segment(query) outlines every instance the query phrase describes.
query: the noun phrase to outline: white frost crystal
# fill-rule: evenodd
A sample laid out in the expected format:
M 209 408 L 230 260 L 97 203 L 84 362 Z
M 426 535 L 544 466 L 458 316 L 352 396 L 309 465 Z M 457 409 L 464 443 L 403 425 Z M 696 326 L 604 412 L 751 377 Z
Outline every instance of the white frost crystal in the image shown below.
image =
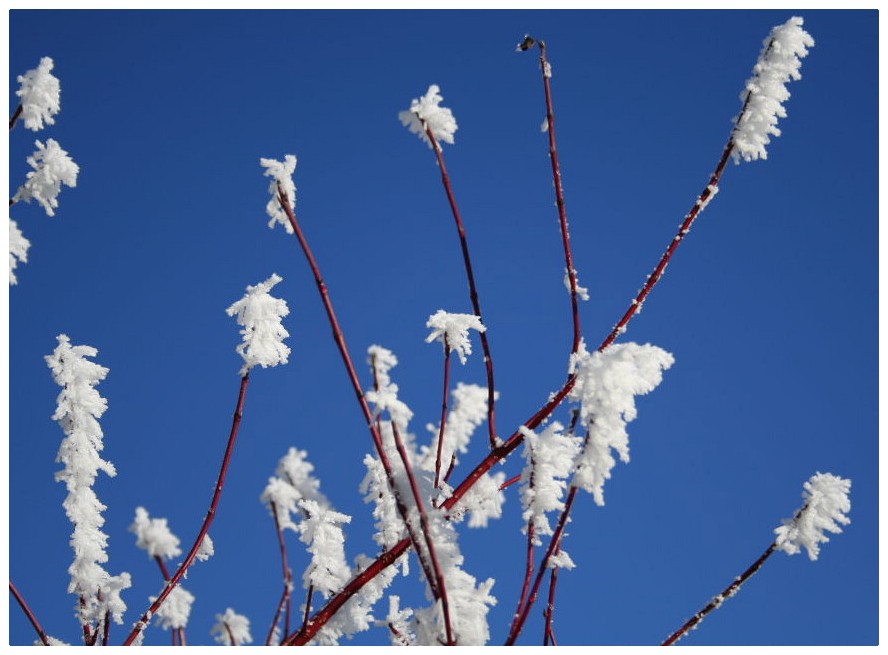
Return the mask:
M 592 494 L 597 505 L 604 505 L 603 486 L 616 462 L 610 451 L 615 450 L 623 462 L 629 462 L 629 448 L 626 424 L 636 418 L 635 396 L 649 393 L 662 382 L 662 373 L 675 362 L 670 353 L 650 344 L 641 345 L 630 343 L 612 345 L 606 351 L 589 353 L 583 343 L 577 353 L 571 356 L 570 373 L 576 373 L 577 381 L 569 397 L 580 404 L 580 419 L 588 429 L 588 435 L 582 452 L 579 457 L 572 485 L 581 487 Z
M 307 499 L 312 500 L 324 507 L 329 507 L 330 503 L 324 495 L 319 491 L 320 481 L 312 475 L 314 466 L 306 459 L 308 452 L 291 447 L 281 459 L 276 470 L 276 476 L 271 477 L 260 499 L 272 511 L 273 502 L 281 529 L 290 529 L 298 532 L 297 524 L 293 520 L 292 515 L 297 513 L 302 516 L 300 501 Z
M 746 109 L 736 120 L 736 126 L 733 134 L 734 148 L 732 154 L 736 162 L 767 158 L 766 145 L 770 144 L 770 136 L 778 136 L 782 133 L 777 127 L 778 119 L 785 118 L 787 114 L 783 104 L 791 96 L 786 87 L 788 81 L 801 79 L 801 60 L 809 53 L 807 48 L 814 47 L 814 40 L 802 27 L 804 20 L 799 17 L 792 17 L 784 24 L 774 27 L 770 35 L 764 42 L 764 47 L 753 70 L 754 76 L 748 80 L 740 101 L 747 102 Z
M 206 561 L 215 554 L 214 544 L 208 533 L 206 534 L 203 539 L 196 555 L 196 558 L 200 561 Z
M 276 223 L 282 224 L 289 235 L 294 232 L 293 228 L 286 213 L 281 206 L 278 197 L 278 183 L 285 193 L 290 204 L 291 209 L 295 210 L 296 194 L 296 188 L 292 177 L 295 171 L 297 160 L 296 156 L 288 154 L 284 157 L 284 162 L 272 159 L 260 158 L 260 164 L 267 169 L 263 174 L 272 178 L 269 184 L 269 191 L 271 198 L 266 207 L 266 212 L 270 218 L 268 225 L 272 229 Z
M 64 469 L 56 473 L 56 480 L 65 483 L 68 491 L 63 507 L 75 528 L 70 542 L 75 554 L 74 560 L 68 570 L 71 575 L 68 591 L 78 597 L 77 609 L 83 623 L 100 623 L 108 612 L 116 623 L 121 623 L 126 607 L 119 593 L 131 585 L 129 572 L 113 577 L 101 567 L 109 559 L 105 550 L 108 538 L 101 530 L 105 520 L 100 513 L 106 508 L 91 489 L 100 470 L 111 476 L 117 475 L 113 464 L 102 459 L 99 454 L 103 448 L 103 433 L 97 419 L 107 410 L 107 401 L 93 388 L 106 377 L 109 370 L 85 358 L 97 355 L 97 350 L 89 345 L 72 346 L 67 335 L 58 335 L 58 347 L 46 359 L 55 380 L 63 389 L 59 396 L 53 419 L 59 422 L 65 434 L 56 460 L 64 465 Z
M 21 86 L 15 93 L 20 99 L 22 110 L 21 116 L 26 128 L 36 132 L 44 127 L 44 123 L 51 126 L 55 122 L 53 116 L 60 111 L 60 82 L 51 72 L 55 64 L 51 57 L 42 57 L 36 69 L 29 70 L 23 75 L 17 76 L 17 81 Z
M 17 284 L 17 278 L 14 271 L 20 261 L 23 263 L 27 262 L 27 252 L 30 247 L 30 242 L 24 236 L 18 227 L 16 222 L 11 219 L 9 221 L 9 281 L 10 285 Z
M 159 557 L 169 560 L 183 553 L 179 547 L 180 541 L 169 529 L 165 518 L 150 518 L 146 509 L 142 507 L 137 507 L 134 521 L 128 529 L 137 536 L 137 547 L 146 550 L 150 558 Z
M 483 333 L 486 329 L 478 316 L 471 314 L 448 313 L 443 310 L 439 310 L 428 318 L 426 327 L 431 328 L 432 332 L 426 339 L 427 344 L 437 340 L 446 345 L 458 355 L 462 364 L 466 364 L 466 356 L 472 352 L 469 336 L 469 330 L 473 329 Z
M 830 541 L 823 532 L 842 533 L 839 524 L 846 525 L 850 523 L 850 519 L 845 515 L 852 509 L 849 497 L 851 481 L 828 473 L 823 474 L 818 472 L 804 484 L 803 498 L 806 502 L 793 519 L 784 520 L 783 525 L 775 529 L 777 547 L 790 555 L 798 553 L 803 546 L 807 550 L 810 560 L 814 561 L 819 557 L 820 544 Z
M 210 633 L 216 635 L 215 640 L 224 645 L 243 645 L 252 643 L 253 639 L 250 633 L 250 621 L 246 616 L 238 614 L 231 608 L 227 608 L 225 614 L 216 614 L 217 622 L 212 629 Z
M 374 404 L 377 416 L 387 410 L 390 416 L 402 433 L 406 431 L 408 425 L 413 416 L 412 410 L 402 401 L 398 397 L 399 387 L 391 379 L 389 372 L 398 364 L 398 360 L 392 351 L 377 345 L 373 345 L 368 348 L 368 362 L 371 366 L 375 379 L 375 388 L 366 392 L 365 396 L 368 402 Z
M 456 121 L 450 109 L 439 106 L 443 99 L 438 85 L 432 84 L 425 95 L 417 99 L 413 99 L 409 110 L 399 112 L 399 118 L 403 125 L 418 136 L 432 148 L 432 144 L 426 133 L 426 125 L 440 145 L 442 141 L 453 145 L 455 132 L 458 128 Z
M 192 606 L 195 599 L 194 595 L 179 585 L 174 588 L 167 597 L 162 605 L 155 614 L 159 627 L 166 630 L 173 629 L 180 629 L 186 627 L 189 619 Z M 153 603 L 157 597 L 150 597 L 149 600 Z
M 35 141 L 37 149 L 26 161 L 34 170 L 27 173 L 25 184 L 19 188 L 13 199 L 14 203 L 21 200 L 29 203 L 32 198 L 36 199 L 49 216 L 54 216 L 55 210 L 58 206 L 57 198 L 60 193 L 62 184 L 75 188 L 80 167 L 72 160 L 67 151 L 63 150 L 54 139 L 48 139 L 45 145 L 39 140 Z
M 321 592 L 324 598 L 328 598 L 345 586 L 351 576 L 351 570 L 345 559 L 344 545 L 345 537 L 340 525 L 351 521 L 351 517 L 322 506 L 314 500 L 301 500 L 300 505 L 307 517 L 298 526 L 301 541 L 306 544 L 312 557 L 311 562 L 304 573 L 303 580 L 306 589 L 313 585 L 314 590 Z
M 237 323 L 242 326 L 243 343 L 237 346 L 236 350 L 243 358 L 245 363 L 239 373 L 244 377 L 254 365 L 265 367 L 287 364 L 290 348 L 282 342 L 289 334 L 281 323 L 281 318 L 289 314 L 289 310 L 285 301 L 274 297 L 267 293 L 283 279 L 276 274 L 272 274 L 267 280 L 254 286 L 247 286 L 247 292 L 243 298 L 233 304 L 226 310 L 229 316 L 236 316 Z

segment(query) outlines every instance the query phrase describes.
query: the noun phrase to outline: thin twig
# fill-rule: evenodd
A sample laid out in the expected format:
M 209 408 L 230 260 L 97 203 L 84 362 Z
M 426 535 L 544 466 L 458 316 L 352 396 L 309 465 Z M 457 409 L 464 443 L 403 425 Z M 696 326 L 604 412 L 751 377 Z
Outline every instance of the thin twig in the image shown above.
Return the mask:
M 194 561 L 201 547 L 215 516 L 224 486 L 242 418 L 246 393 L 249 381 L 249 371 L 242 378 L 231 428 L 226 448 L 210 505 L 202 526 L 188 555 L 168 582 L 158 597 L 141 617 L 123 645 L 131 645 L 141 631 L 146 628 L 151 619 L 172 591 L 178 584 Z
M 266 645 L 271 645 L 272 637 L 277 626 L 284 607 L 289 603 L 292 587 L 292 573 L 288 564 L 286 545 L 284 539 L 283 531 L 280 524 L 276 503 L 272 500 L 270 504 L 276 531 L 281 559 L 282 571 L 284 586 L 281 598 L 277 606 L 266 640 Z M 284 635 L 288 634 L 290 629 L 289 622 L 289 611 L 287 611 L 285 619 Z
M 428 126 L 424 125 L 426 134 L 432 145 L 441 174 L 444 187 L 456 225 L 459 236 L 473 310 L 484 325 L 484 322 L 474 276 L 465 229 L 452 187 L 444 159 L 443 152 L 432 131 Z M 479 333 L 484 355 L 487 379 L 488 393 L 488 424 L 489 440 L 491 449 L 497 448 L 498 442 L 495 423 L 495 399 L 494 368 L 486 330 Z
M 456 645 L 452 631 L 449 606 L 446 590 L 445 580 L 436 555 L 433 538 L 420 491 L 405 448 L 394 420 L 392 426 L 394 440 L 408 478 L 418 513 L 422 531 L 434 574 L 435 584 L 430 577 L 429 582 L 436 596 L 441 602 L 445 628 L 446 645 Z
M 666 646 L 673 645 L 689 632 L 697 627 L 708 614 L 717 609 L 729 598 L 734 596 L 745 582 L 753 575 L 758 572 L 771 555 L 777 550 L 776 542 L 770 545 L 758 559 L 717 596 L 711 600 L 708 604 L 665 640 L 661 645 Z
M 548 645 L 551 640 L 552 645 L 557 645 L 555 638 L 553 626 L 555 601 L 559 567 L 554 567 L 551 572 L 550 577 L 549 592 L 547 606 L 544 612 L 545 621 L 544 638 L 544 645 Z
M 9 121 L 9 130 L 11 131 L 15 125 L 18 119 L 22 115 L 23 107 L 20 103 L 12 116 Z
M 437 490 L 440 486 L 440 477 L 442 462 L 443 446 L 446 424 L 448 404 L 451 349 L 445 333 L 444 340 L 444 359 L 443 390 L 441 418 L 438 437 L 436 461 L 435 462 L 435 480 L 434 485 Z
M 9 589 L 35 630 L 43 645 L 47 646 L 51 645 L 48 636 L 37 618 L 26 601 L 12 581 L 10 579 L 9 584 Z

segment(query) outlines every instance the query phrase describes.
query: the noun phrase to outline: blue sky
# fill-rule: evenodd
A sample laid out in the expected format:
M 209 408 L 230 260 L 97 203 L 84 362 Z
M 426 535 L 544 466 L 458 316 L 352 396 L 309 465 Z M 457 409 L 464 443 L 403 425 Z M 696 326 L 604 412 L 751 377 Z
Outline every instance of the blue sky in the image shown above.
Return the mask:
M 766 161 L 729 166 L 717 195 L 623 339 L 655 343 L 677 358 L 660 388 L 638 401 L 639 418 L 629 426 L 632 463 L 617 465 L 601 509 L 582 494 L 565 545 L 579 566 L 561 577 L 555 627 L 560 644 L 657 644 L 751 563 L 772 540 L 772 530 L 801 504 L 802 483 L 818 470 L 853 479 L 851 525 L 825 545 L 819 561 L 777 554 L 747 586 L 687 639 L 686 644 L 875 644 L 878 640 L 877 260 L 877 13 L 873 11 L 502 11 L 78 12 L 10 11 L 10 81 L 50 55 L 62 84 L 62 110 L 55 125 L 35 135 L 19 126 L 10 134 L 10 190 L 22 183 L 34 139 L 56 138 L 82 168 L 77 188 L 63 190 L 56 217 L 48 218 L 36 204 L 9 210 L 33 246 L 9 296 L 9 573 L 51 635 L 72 642 L 79 638 L 66 571 L 71 555 L 54 460 L 62 434 L 51 419 L 58 391 L 43 360 L 60 332 L 99 349 L 98 362 L 112 370 L 98 389 L 107 399 L 105 454 L 118 468 L 118 477 L 100 479 L 95 490 L 105 503 L 111 572 L 130 571 L 128 626 L 162 585 L 157 569 L 126 531 L 139 504 L 168 521 L 184 543 L 194 538 L 210 498 L 239 388 L 238 328 L 223 310 L 274 271 L 285 279 L 275 290 L 290 305 L 291 364 L 253 374 L 239 441 L 213 534 L 218 555 L 192 569 L 186 585 L 197 597 L 188 631 L 190 643 L 209 643 L 214 616 L 230 606 L 252 619 L 254 638 L 263 639 L 281 588 L 273 521 L 257 498 L 289 446 L 307 449 L 333 505 L 354 517 L 348 531 L 347 554 L 373 553 L 370 510 L 357 491 L 371 443 L 339 360 L 314 285 L 295 239 L 266 225 L 267 181 L 257 160 L 297 154 L 297 210 L 327 281 L 352 354 L 360 365 L 371 343 L 391 348 L 402 362 L 392 373 L 421 437 L 440 412 L 440 346 L 424 344 L 426 318 L 437 310 L 470 312 L 456 235 L 431 151 L 399 124 L 396 113 L 436 82 L 460 127 L 445 153 L 470 240 L 501 395 L 497 424 L 506 436 L 530 416 L 564 380 L 572 330 L 545 138 L 538 129 L 545 113 L 536 54 L 515 54 L 514 45 L 528 32 L 549 42 L 559 147 L 576 267 L 592 298 L 581 306 L 585 339 L 596 346 L 625 310 L 707 180 L 729 134 L 741 90 L 771 27 L 800 12 L 815 40 Z M 485 530 L 462 532 L 466 569 L 480 579 L 496 577 L 491 644 L 503 643 L 519 590 L 524 550 L 517 490 L 512 488 L 503 518 Z M 13 604 L 8 625 L 10 644 L 32 643 L 33 631 Z M 454 380 L 485 383 L 478 354 L 453 371 Z M 482 431 L 454 476 L 463 477 L 486 452 Z M 536 611 L 521 643 L 540 644 L 542 623 Z M 415 573 L 394 592 L 417 599 L 423 586 Z M 303 546 L 290 537 L 290 555 L 297 578 L 305 562 Z M 350 643 L 388 643 L 384 632 L 375 629 Z M 170 636 L 154 627 L 145 643 L 166 644 Z M 503 466 L 511 477 L 522 468 L 515 456 Z M 129 631 L 115 625 L 112 643 Z

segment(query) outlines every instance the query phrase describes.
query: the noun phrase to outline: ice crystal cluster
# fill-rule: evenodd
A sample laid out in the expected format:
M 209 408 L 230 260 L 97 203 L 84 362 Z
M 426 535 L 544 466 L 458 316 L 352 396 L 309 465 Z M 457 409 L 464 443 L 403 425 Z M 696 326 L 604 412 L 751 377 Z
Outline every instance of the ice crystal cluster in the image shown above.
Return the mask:
M 54 139 L 49 138 L 45 144 L 38 140 L 34 142 L 38 149 L 25 161 L 35 170 L 27 172 L 25 184 L 20 187 L 13 198 L 13 202 L 23 201 L 28 202 L 34 199 L 41 205 L 49 216 L 54 216 L 62 184 L 71 187 L 76 187 L 79 167 Z
M 240 371 L 240 375 L 245 376 L 253 366 L 269 367 L 287 363 L 290 349 L 283 341 L 289 334 L 282 324 L 281 319 L 290 313 L 285 301 L 271 296 L 268 292 L 283 279 L 276 274 L 272 274 L 267 280 L 254 286 L 247 286 L 247 292 L 243 298 L 233 304 L 226 310 L 229 316 L 236 316 L 237 323 L 243 327 L 241 331 L 243 342 L 237 346 L 236 351 L 244 360 L 244 365 Z
M 443 99 L 438 85 L 433 84 L 428 87 L 427 93 L 418 99 L 413 99 L 409 109 L 399 112 L 398 116 L 402 124 L 412 132 L 416 134 L 431 148 L 433 144 L 426 134 L 426 127 L 431 132 L 438 143 L 444 142 L 450 144 L 454 144 L 454 135 L 458 127 L 452 112 L 449 108 L 439 106 Z
M 17 284 L 18 280 L 14 272 L 19 262 L 27 263 L 27 253 L 30 246 L 30 241 L 24 237 L 16 222 L 9 218 L 9 281 L 10 285 Z
M 179 547 L 180 541 L 169 529 L 165 518 L 150 518 L 149 514 L 144 507 L 137 507 L 134 520 L 129 529 L 136 535 L 137 540 L 136 544 L 138 548 L 145 550 L 150 558 L 159 557 L 167 560 L 179 556 L 182 552 Z
M 779 118 L 785 118 L 787 114 L 783 104 L 791 96 L 786 86 L 789 81 L 801 79 L 801 61 L 808 53 L 808 48 L 814 47 L 814 40 L 802 27 L 804 20 L 799 17 L 792 17 L 785 23 L 775 27 L 765 41 L 763 50 L 753 70 L 754 76 L 747 81 L 741 99 L 746 105 L 745 111 L 736 119 L 736 125 L 733 135 L 734 149 L 732 154 L 736 162 L 767 158 L 766 146 L 770 143 L 770 137 L 782 134 L 777 126 Z
M 17 76 L 17 82 L 21 85 L 15 95 L 19 97 L 22 109 L 21 116 L 27 129 L 37 131 L 44 128 L 44 123 L 51 126 L 55 122 L 53 116 L 60 111 L 60 82 L 51 72 L 55 66 L 51 57 L 43 57 L 36 69 L 29 70 L 23 75 Z
M 427 344 L 437 340 L 457 353 L 462 364 L 466 363 L 468 354 L 472 353 L 469 331 L 472 329 L 483 333 L 486 329 L 478 316 L 471 314 L 449 313 L 443 310 L 438 310 L 435 314 L 431 315 L 426 323 L 426 327 L 431 328 L 432 332 L 426 339 Z
M 224 614 L 216 614 L 217 623 L 212 628 L 211 633 L 215 635 L 215 640 L 221 644 L 231 646 L 246 645 L 252 643 L 253 639 L 250 632 L 250 621 L 246 616 L 236 613 L 233 609 L 229 607 Z
M 97 349 L 84 345 L 73 346 L 65 334 L 57 337 L 58 344 L 53 353 L 45 358 L 55 381 L 62 388 L 53 417 L 59 424 L 65 435 L 56 459 L 65 467 L 55 475 L 56 480 L 65 483 L 68 493 L 62 505 L 74 527 L 70 542 L 75 554 L 74 560 L 68 570 L 71 576 L 68 591 L 78 597 L 77 610 L 82 621 L 87 624 L 104 622 L 106 613 L 120 624 L 126 607 L 119 593 L 131 585 L 129 573 L 112 576 L 101 566 L 109 560 L 106 550 L 108 537 L 101 529 L 104 523 L 102 513 L 106 508 L 99 500 L 92 488 L 100 470 L 111 476 L 117 475 L 112 463 L 101 458 L 104 436 L 98 420 L 107 409 L 107 402 L 94 387 L 107 376 L 108 369 L 88 359 L 96 356 Z
M 296 195 L 296 188 L 292 177 L 295 171 L 297 160 L 296 155 L 286 154 L 283 162 L 274 159 L 260 158 L 260 165 L 266 168 L 264 175 L 270 177 L 269 190 L 271 197 L 266 206 L 266 212 L 270 219 L 268 225 L 271 228 L 280 223 L 289 234 L 293 234 L 293 228 L 285 211 L 282 207 L 279 198 L 279 187 L 285 194 L 292 210 L 295 209 Z
M 792 519 L 784 520 L 783 525 L 775 529 L 777 547 L 790 555 L 800 552 L 801 548 L 805 548 L 811 561 L 818 559 L 821 544 L 829 541 L 824 532 L 837 534 L 842 532 L 840 525 L 848 525 L 851 521 L 846 515 L 851 509 L 849 494 L 852 481 L 831 474 L 818 472 L 804 483 L 803 499 L 805 503 Z
M 604 505 L 603 487 L 617 461 L 610 452 L 614 450 L 623 462 L 629 462 L 629 448 L 626 424 L 636 418 L 635 396 L 649 393 L 661 383 L 663 371 L 671 367 L 675 360 L 670 353 L 649 344 L 626 343 L 611 345 L 606 351 L 589 353 L 583 344 L 576 354 L 571 357 L 570 372 L 576 374 L 577 381 L 568 398 L 580 404 L 580 421 L 589 430 L 583 450 L 578 459 L 572 485 L 580 487 L 592 494 L 597 505 Z

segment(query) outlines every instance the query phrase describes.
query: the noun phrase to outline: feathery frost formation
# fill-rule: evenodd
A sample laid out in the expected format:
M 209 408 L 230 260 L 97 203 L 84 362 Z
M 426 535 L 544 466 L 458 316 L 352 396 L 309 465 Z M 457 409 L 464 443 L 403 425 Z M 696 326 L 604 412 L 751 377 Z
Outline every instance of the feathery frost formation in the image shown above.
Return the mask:
M 34 141 L 38 149 L 25 161 L 35 170 L 27 172 L 25 184 L 20 187 L 13 198 L 13 202 L 23 201 L 30 202 L 32 198 L 37 200 L 49 216 L 54 216 L 62 184 L 75 188 L 79 171 L 79 167 L 59 145 L 54 139 L 48 139 L 45 145 L 40 140 Z
M 524 520 L 534 527 L 534 545 L 540 546 L 542 542 L 538 537 L 554 534 L 546 513 L 564 510 L 563 494 L 567 486 L 567 478 L 573 471 L 576 457 L 580 452 L 583 439 L 564 432 L 564 427 L 559 421 L 553 421 L 540 435 L 522 425 L 520 429 L 525 438 L 523 455 L 527 464 L 522 472 L 520 491 Z M 527 526 L 522 530 L 527 531 Z
M 113 477 L 116 473 L 113 464 L 102 459 L 99 454 L 103 448 L 103 433 L 98 421 L 107 408 L 107 401 L 93 388 L 105 378 L 109 370 L 87 359 L 96 356 L 98 350 L 87 345 L 72 346 L 68 337 L 64 334 L 57 336 L 58 344 L 53 353 L 45 358 L 56 383 L 63 388 L 57 399 L 57 408 L 53 416 L 65 433 L 56 461 L 64 464 L 64 469 L 56 473 L 56 480 L 66 483 L 68 494 L 62 506 L 75 528 L 70 542 L 76 556 L 68 571 L 71 575 L 68 591 L 78 597 L 77 610 L 83 624 L 103 623 L 108 612 L 116 623 L 121 623 L 126 606 L 119 593 L 131 585 L 129 572 L 113 577 L 101 567 L 108 559 L 106 551 L 108 536 L 100 530 L 105 521 L 101 514 L 105 508 L 91 488 L 100 470 Z
M 55 64 L 51 57 L 42 57 L 36 69 L 29 70 L 23 75 L 17 76 L 17 81 L 21 86 L 15 93 L 20 99 L 22 110 L 21 116 L 26 128 L 36 132 L 44 127 L 44 123 L 51 126 L 55 122 L 53 116 L 60 111 L 60 82 L 51 72 Z
M 431 315 L 426 323 L 426 327 L 431 328 L 432 332 L 426 339 L 426 344 L 436 340 L 444 344 L 457 353 L 462 364 L 466 364 L 466 356 L 472 352 L 469 336 L 469 330 L 473 329 L 483 333 L 486 329 L 478 316 L 471 314 L 449 313 L 443 310 L 438 310 L 435 314 Z
M 829 541 L 823 531 L 837 534 L 843 532 L 838 524 L 847 525 L 851 522 L 846 515 L 851 509 L 849 494 L 852 481 L 827 473 L 818 473 L 805 482 L 802 496 L 806 503 L 793 518 L 784 520 L 782 525 L 774 530 L 777 536 L 776 543 L 778 548 L 791 555 L 798 553 L 803 546 L 806 550 L 811 561 L 818 559 L 821 544 Z
M 392 351 L 377 345 L 373 345 L 368 348 L 368 364 L 370 364 L 375 376 L 375 388 L 364 393 L 368 402 L 374 404 L 377 416 L 385 411 L 389 411 L 389 416 L 394 420 L 401 431 L 405 432 L 406 428 L 414 414 L 407 405 L 398 398 L 399 386 L 392 382 L 389 372 L 398 364 L 397 358 Z
M 172 590 L 154 616 L 159 627 L 165 630 L 173 630 L 182 629 L 187 626 L 193 604 L 195 599 L 194 595 L 185 589 L 179 584 Z M 157 597 L 151 596 L 148 600 L 153 603 Z
M 454 135 L 458 127 L 454 116 L 449 108 L 441 107 L 442 98 L 438 85 L 432 84 L 425 95 L 417 99 L 413 99 L 409 110 L 400 111 L 398 115 L 403 125 L 416 134 L 427 144 L 432 147 L 431 141 L 426 134 L 426 125 L 438 143 L 445 142 L 449 144 L 454 144 Z
M 814 47 L 814 40 L 802 27 L 804 20 L 800 17 L 792 17 L 784 24 L 774 27 L 769 37 L 765 39 L 763 49 L 753 70 L 754 76 L 748 80 L 740 100 L 747 104 L 745 111 L 735 119 L 736 125 L 733 135 L 734 147 L 732 154 L 736 162 L 767 158 L 766 146 L 770 143 L 770 136 L 780 136 L 781 132 L 777 125 L 779 118 L 785 118 L 787 114 L 783 104 L 791 96 L 786 87 L 788 81 L 801 79 L 801 60 L 809 53 L 807 48 Z
M 306 544 L 313 559 L 303 574 L 304 588 L 311 588 L 322 593 L 325 600 L 344 587 L 351 577 L 351 570 L 346 560 L 344 548 L 345 537 L 340 525 L 351 521 L 351 517 L 336 511 L 313 500 L 306 499 L 298 502 L 306 517 L 297 526 L 301 541 Z
M 260 364 L 263 368 L 287 363 L 290 349 L 282 340 L 289 336 L 280 319 L 290 313 L 285 301 L 271 296 L 268 292 L 283 279 L 276 274 L 272 274 L 267 280 L 254 286 L 247 286 L 245 296 L 230 306 L 226 311 L 229 316 L 236 316 L 237 323 L 242 326 L 243 342 L 237 346 L 236 352 L 241 355 L 245 362 L 240 371 L 240 376 L 245 376 L 253 366 Z
M 623 462 L 629 462 L 629 448 L 626 424 L 636 418 L 635 396 L 649 393 L 662 382 L 662 373 L 675 362 L 670 353 L 650 344 L 641 345 L 630 343 L 611 345 L 606 351 L 589 353 L 583 343 L 576 354 L 571 356 L 570 373 L 576 373 L 577 381 L 568 398 L 580 403 L 580 419 L 588 430 L 588 436 L 578 460 L 572 485 L 580 487 L 593 494 L 596 504 L 604 505 L 603 486 L 616 462 L 610 451 L 615 450 Z
M 269 191 L 271 198 L 266 207 L 266 212 L 270 219 L 268 225 L 272 229 L 276 223 L 282 224 L 289 235 L 294 232 L 293 228 L 286 213 L 279 202 L 278 193 L 278 183 L 281 187 L 289 200 L 291 208 L 295 210 L 296 194 L 296 188 L 292 177 L 295 171 L 297 160 L 296 156 L 288 154 L 284 157 L 284 162 L 272 159 L 260 158 L 260 165 L 266 168 L 264 175 L 273 178 L 269 184 Z
M 230 606 L 223 615 L 216 614 L 217 623 L 212 627 L 211 634 L 216 634 L 215 639 L 218 643 L 225 645 L 245 645 L 253 642 L 250 632 L 250 621 L 246 616 L 237 614 Z
M 25 238 L 23 234 L 18 227 L 17 223 L 9 218 L 9 281 L 10 285 L 17 284 L 17 278 L 14 271 L 19 262 L 27 263 L 27 252 L 31 245 L 29 240 Z
M 319 491 L 320 481 L 311 474 L 315 467 L 306 459 L 308 452 L 291 447 L 281 459 L 276 470 L 276 476 L 271 477 L 260 499 L 268 508 L 272 515 L 276 512 L 281 529 L 290 529 L 299 533 L 297 525 L 293 520 L 293 514 L 304 515 L 300 504 L 302 500 L 311 500 L 323 507 L 329 507 L 330 503 L 324 495 Z
M 147 552 L 150 558 L 160 557 L 164 559 L 171 559 L 183 553 L 179 547 L 180 541 L 169 529 L 165 518 L 150 518 L 147 510 L 143 507 L 137 507 L 134 520 L 129 529 L 137 538 L 136 546 Z

